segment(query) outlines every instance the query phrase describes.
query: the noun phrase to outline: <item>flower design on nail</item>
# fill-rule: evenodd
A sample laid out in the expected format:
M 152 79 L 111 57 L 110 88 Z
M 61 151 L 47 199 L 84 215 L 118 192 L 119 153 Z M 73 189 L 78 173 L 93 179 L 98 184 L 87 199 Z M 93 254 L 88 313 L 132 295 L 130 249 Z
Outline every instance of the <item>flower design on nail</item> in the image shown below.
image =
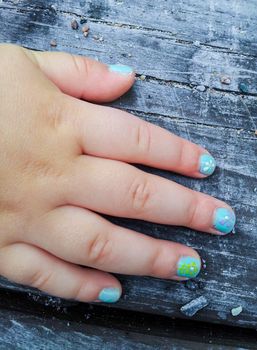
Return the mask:
M 227 228 L 231 228 L 231 227 L 234 223 L 234 217 L 230 214 L 231 215 L 226 215 L 221 221 L 220 219 L 220 224 L 225 227 Z
M 199 170 L 202 174 L 207 175 L 211 175 L 214 171 L 216 167 L 216 162 L 215 160 L 211 155 L 207 154 L 203 154 L 200 158 L 200 168 Z
M 185 263 L 180 266 L 179 270 L 181 274 L 189 276 L 194 276 L 195 274 L 198 270 L 197 266 L 195 262 L 190 262 L 192 263 L 188 264 Z
M 183 257 L 179 260 L 178 265 L 177 275 L 183 277 L 188 277 L 188 278 L 192 277 L 196 277 L 200 270 L 200 260 L 192 257 Z

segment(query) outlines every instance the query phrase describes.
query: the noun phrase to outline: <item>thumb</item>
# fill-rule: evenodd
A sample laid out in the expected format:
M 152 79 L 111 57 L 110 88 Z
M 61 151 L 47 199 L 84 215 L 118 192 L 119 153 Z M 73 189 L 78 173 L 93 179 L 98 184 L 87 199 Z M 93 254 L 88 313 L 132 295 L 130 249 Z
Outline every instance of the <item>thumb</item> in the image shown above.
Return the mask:
M 29 51 L 40 68 L 53 83 L 65 93 L 74 97 L 83 99 L 94 102 L 108 102 L 114 100 L 124 94 L 133 85 L 135 78 L 135 74 L 132 68 L 128 66 L 118 64 L 109 66 L 92 59 L 67 53 L 57 52 L 43 52 Z

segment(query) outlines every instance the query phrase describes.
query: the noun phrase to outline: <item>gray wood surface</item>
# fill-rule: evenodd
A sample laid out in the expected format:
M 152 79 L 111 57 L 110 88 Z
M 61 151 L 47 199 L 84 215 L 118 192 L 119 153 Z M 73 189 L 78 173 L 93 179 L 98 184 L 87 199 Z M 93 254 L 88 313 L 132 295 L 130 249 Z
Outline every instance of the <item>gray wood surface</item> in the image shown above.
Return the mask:
M 38 50 L 61 50 L 90 56 L 108 63 L 123 63 L 135 66 L 137 73 L 147 75 L 144 81 L 138 80 L 131 91 L 112 105 L 126 110 L 204 146 L 214 155 L 218 162 L 218 169 L 211 178 L 204 180 L 194 180 L 154 169 L 147 170 L 224 200 L 233 206 L 237 215 L 236 233 L 225 237 L 216 237 L 182 228 L 177 228 L 131 220 L 110 218 L 115 222 L 155 237 L 177 241 L 195 247 L 206 261 L 207 266 L 198 278 L 204 282 L 205 288 L 192 292 L 181 283 L 145 277 L 119 276 L 124 288 L 124 296 L 114 307 L 166 315 L 173 317 L 183 317 L 179 310 L 182 305 L 203 294 L 209 301 L 209 306 L 195 315 L 193 319 L 252 328 L 257 328 L 257 279 L 256 275 L 257 255 L 256 220 L 257 198 L 257 141 L 255 133 L 257 126 L 257 18 L 257 2 L 238 0 L 174 1 L 170 0 L 148 1 L 127 0 L 91 1 L 19 1 L 1 0 L 0 5 L 0 41 L 14 43 Z M 89 20 L 90 34 L 85 39 L 80 31 L 71 30 L 70 23 L 73 18 L 80 20 L 82 15 Z M 230 310 L 240 304 L 244 310 L 237 318 L 231 315 Z M 21 289 L 2 279 L 0 283 L 2 288 Z M 224 85 L 219 81 L 225 74 L 231 78 L 231 85 Z M 246 83 L 248 93 L 240 93 L 239 83 Z M 57 48 L 51 48 L 49 42 L 56 38 Z
M 249 347 L 233 346 L 227 346 L 215 344 L 210 344 L 202 342 L 177 339 L 176 337 L 164 337 L 148 334 L 141 334 L 131 331 L 130 332 L 111 328 L 89 325 L 77 322 L 72 322 L 64 320 L 60 320 L 54 317 L 49 319 L 33 315 L 27 315 L 21 312 L 0 310 L 0 335 L 1 339 L 0 350 L 28 350 L 26 349 L 40 350 L 44 349 L 51 350 L 78 350 L 83 349 L 95 350 L 99 349 L 106 350 L 132 350 L 136 349 L 141 350 L 150 350 L 154 349 L 167 350 L 200 350 L 228 350 L 232 349 L 239 350 L 249 349 Z

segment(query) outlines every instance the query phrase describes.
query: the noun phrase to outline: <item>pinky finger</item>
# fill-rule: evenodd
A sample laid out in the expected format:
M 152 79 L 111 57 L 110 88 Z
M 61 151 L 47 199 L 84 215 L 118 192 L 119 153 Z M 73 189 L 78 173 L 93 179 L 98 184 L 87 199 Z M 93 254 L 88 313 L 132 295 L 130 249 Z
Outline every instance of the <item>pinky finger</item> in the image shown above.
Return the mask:
M 0 274 L 8 279 L 18 283 L 31 286 L 49 294 L 63 298 L 73 299 L 84 302 L 96 301 L 109 302 L 115 302 L 120 298 L 121 292 L 121 286 L 118 280 L 113 276 L 107 273 L 96 270 L 85 268 L 69 263 L 58 258 L 41 249 L 34 246 L 22 243 L 16 243 L 11 245 L 1 248 L 0 253 Z

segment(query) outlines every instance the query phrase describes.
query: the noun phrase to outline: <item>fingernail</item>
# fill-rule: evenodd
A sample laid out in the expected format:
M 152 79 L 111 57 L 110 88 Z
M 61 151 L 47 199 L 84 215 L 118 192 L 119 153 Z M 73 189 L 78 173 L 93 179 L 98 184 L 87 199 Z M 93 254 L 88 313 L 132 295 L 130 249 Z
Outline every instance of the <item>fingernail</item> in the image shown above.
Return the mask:
M 214 222 L 213 224 L 215 229 L 221 232 L 222 233 L 226 234 L 232 231 L 235 225 L 236 218 L 234 213 L 233 211 L 226 208 L 217 208 L 214 215 Z
M 105 288 L 101 290 L 98 297 L 100 301 L 107 303 L 113 303 L 118 301 L 121 295 L 121 292 L 119 288 L 109 287 L 110 288 Z
M 182 277 L 192 278 L 196 277 L 199 273 L 201 269 L 201 262 L 199 258 L 192 257 L 188 256 L 184 256 L 180 258 L 177 265 L 177 276 Z
M 133 73 L 133 68 L 130 67 L 125 65 L 119 64 L 115 64 L 113 65 L 109 65 L 109 69 L 112 73 L 113 72 L 124 75 L 128 75 L 132 73 Z
M 199 170 L 201 174 L 205 175 L 209 175 L 213 174 L 214 171 L 216 167 L 216 162 L 214 158 L 211 155 L 207 154 L 203 154 L 200 156 L 199 165 Z

